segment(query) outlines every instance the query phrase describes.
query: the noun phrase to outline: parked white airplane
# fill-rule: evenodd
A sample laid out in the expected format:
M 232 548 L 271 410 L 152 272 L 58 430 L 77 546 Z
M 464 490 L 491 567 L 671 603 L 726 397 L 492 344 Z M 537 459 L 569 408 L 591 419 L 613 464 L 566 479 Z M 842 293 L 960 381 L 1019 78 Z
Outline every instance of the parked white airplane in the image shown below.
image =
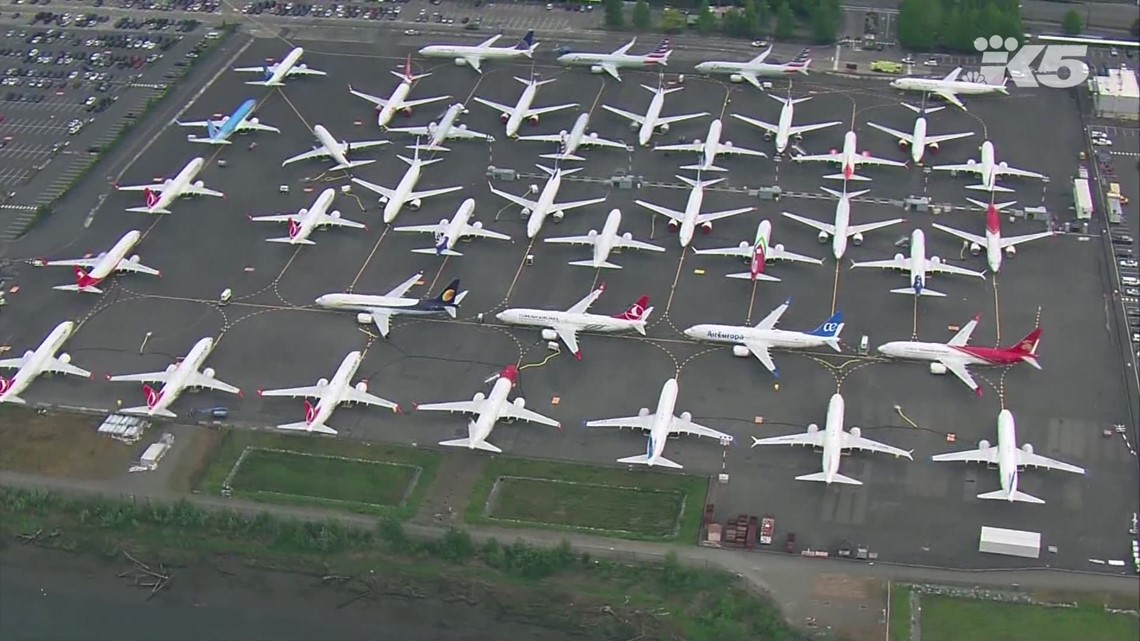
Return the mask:
M 316 432 L 335 436 L 337 432 L 325 424 L 339 404 L 344 403 L 370 405 L 388 408 L 399 414 L 400 410 L 398 403 L 367 393 L 368 386 L 364 380 L 353 385 L 351 381 L 363 359 L 362 352 L 352 350 L 343 360 L 331 380 L 323 378 L 319 379 L 315 386 L 262 390 L 257 391 L 260 397 L 275 397 L 304 398 L 305 421 L 275 426 L 281 430 Z M 307 399 L 315 397 L 318 401 L 315 406 Z
M 223 116 L 219 119 L 187 122 L 174 121 L 180 126 L 187 127 L 205 127 L 207 131 L 207 137 L 202 137 L 190 134 L 187 138 L 189 142 L 223 145 L 231 144 L 230 139 L 234 133 L 250 131 L 260 131 L 280 133 L 278 128 L 262 124 L 258 118 L 250 117 L 258 102 L 253 99 L 248 99 L 239 106 L 231 115 Z
M 116 410 L 117 413 L 175 418 L 175 414 L 168 409 L 186 389 L 205 388 L 240 395 L 241 391 L 237 388 L 215 378 L 215 370 L 211 368 L 200 369 L 214 347 L 214 339 L 207 337 L 198 341 L 180 362 L 168 366 L 164 371 L 129 375 L 107 376 L 109 382 L 142 382 L 147 405 Z M 157 392 L 147 383 L 161 383 L 162 387 Z
M 905 294 L 917 296 L 945 297 L 945 294 L 925 287 L 927 273 L 940 273 L 970 276 L 984 278 L 986 274 L 944 263 L 942 259 L 936 256 L 927 259 L 924 232 L 920 229 L 916 229 L 911 233 L 909 258 L 898 252 L 892 259 L 872 261 L 852 262 L 852 268 L 870 267 L 900 270 L 908 273 L 911 285 L 905 288 L 890 289 L 891 293 Z
M 1036 352 L 1043 329 L 1038 327 L 1011 347 L 976 347 L 967 344 L 981 316 L 974 318 L 963 327 L 946 343 L 914 341 L 896 341 L 885 343 L 877 348 L 878 352 L 888 357 L 930 362 L 931 374 L 943 374 L 949 371 L 974 391 L 976 395 L 982 396 L 982 389 L 969 372 L 968 365 L 980 365 L 1006 367 L 1025 362 L 1037 369 L 1041 369 Z
M 754 241 L 751 245 L 743 240 L 737 247 L 710 249 L 695 249 L 695 254 L 702 255 L 729 256 L 742 258 L 750 262 L 750 270 L 746 272 L 727 274 L 727 278 L 746 279 L 754 281 L 761 280 L 778 283 L 781 279 L 764 273 L 767 263 L 783 260 L 814 264 L 822 264 L 822 260 L 785 250 L 782 244 L 770 246 L 771 224 L 767 219 L 759 223 Z
M 772 94 L 766 94 L 783 104 L 777 125 L 733 113 L 733 117 L 765 131 L 765 141 L 775 137 L 775 145 L 777 153 L 785 153 L 790 138 L 795 138 L 798 142 L 802 142 L 803 134 L 840 124 L 840 120 L 821 123 L 802 125 L 793 125 L 794 113 L 794 105 L 811 100 L 810 96 L 798 99 L 786 98 L 781 98 Z
M 144 192 L 146 207 L 127 208 L 126 211 L 153 214 L 170 214 L 169 206 L 178 198 L 185 196 L 201 196 L 224 197 L 222 192 L 209 189 L 204 186 L 204 181 L 194 180 L 204 165 L 204 159 L 200 157 L 192 159 L 173 179 L 167 179 L 161 183 L 154 183 L 142 185 L 122 186 L 116 185 L 117 191 L 140 191 Z
M 1062 462 L 1034 453 L 1032 445 L 1026 444 L 1018 448 L 1014 416 L 1009 410 L 1004 409 L 999 413 L 997 427 L 998 431 L 996 448 L 985 440 L 980 441 L 978 449 L 932 456 L 932 460 L 938 462 L 962 462 L 983 463 L 998 466 L 1001 489 L 976 495 L 980 499 L 1003 500 L 1040 504 L 1046 503 L 1041 499 L 1018 490 L 1019 470 L 1023 467 L 1038 467 L 1085 475 L 1084 468 Z
M 756 207 L 748 207 L 701 214 L 700 210 L 703 200 L 705 188 L 723 181 L 724 178 L 704 181 L 677 175 L 678 179 L 690 185 L 691 189 L 684 210 L 678 211 L 641 200 L 635 201 L 638 205 L 669 218 L 668 226 L 670 230 L 678 232 L 681 248 L 689 247 L 697 226 L 701 226 L 705 234 L 711 233 L 715 220 L 753 211 Z
M 541 155 L 540 157 L 557 160 L 572 160 L 585 161 L 583 157 L 575 155 L 579 148 L 594 146 L 616 148 L 631 152 L 633 148 L 623 143 L 602 138 L 596 133 L 587 133 L 586 129 L 588 125 L 589 113 L 584 112 L 579 115 L 570 131 L 562 130 L 559 134 L 520 136 L 518 140 L 528 141 L 551 142 L 559 144 L 559 153 Z
M 419 191 L 414 191 L 421 177 L 423 167 L 439 162 L 442 158 L 427 160 L 420 159 L 418 147 L 412 159 L 401 155 L 396 156 L 408 165 L 407 170 L 395 188 L 391 189 L 357 178 L 351 178 L 353 182 L 375 193 L 380 194 L 379 202 L 384 205 L 383 214 L 383 221 L 388 224 L 393 223 L 405 204 L 413 210 L 418 210 L 421 206 L 424 199 L 461 190 L 462 186 L 451 187 Z
M 636 42 L 636 36 L 630 42 L 610 53 L 567 53 L 557 57 L 557 62 L 564 65 L 577 66 L 590 66 L 590 72 L 596 74 L 607 73 L 620 82 L 619 68 L 643 68 L 653 65 L 667 65 L 668 59 L 672 52 L 667 38 L 662 40 L 658 46 L 648 54 L 640 55 L 627 54 Z
M 841 165 L 842 173 L 826 175 L 828 179 L 867 181 L 871 179 L 855 173 L 860 165 L 871 165 L 905 167 L 906 163 L 871 156 L 869 152 L 859 152 L 857 148 L 857 134 L 853 131 L 848 131 L 845 135 L 842 150 L 832 150 L 826 154 L 796 156 L 792 158 L 797 162 L 804 162 L 819 161 L 837 163 Z
M 963 69 L 958 67 L 943 78 L 925 78 L 909 77 L 896 79 L 890 83 L 890 87 L 905 91 L 916 91 L 936 95 L 964 110 L 965 106 L 957 95 L 979 95 L 997 93 L 1009 95 L 1004 80 L 1002 85 L 994 85 L 983 82 L 957 80 Z
M 969 242 L 971 254 L 976 255 L 985 249 L 987 262 L 991 271 L 997 273 L 1000 269 L 1004 252 L 1011 257 L 1016 254 L 1016 246 L 1026 242 L 1054 236 L 1054 232 L 1044 232 L 1003 238 L 1000 228 L 1000 211 L 1016 203 L 1015 202 L 989 203 L 967 198 L 969 202 L 986 209 L 986 231 L 984 237 L 935 223 L 933 227 Z
M 753 438 L 753 447 L 767 445 L 800 445 L 822 448 L 822 472 L 797 476 L 796 480 L 823 482 L 828 484 L 837 483 L 862 486 L 862 482 L 838 472 L 843 451 L 860 450 L 890 454 L 896 457 L 913 458 L 910 452 L 862 437 L 860 428 L 854 426 L 848 431 L 844 431 L 843 426 L 845 405 L 843 397 L 838 393 L 830 398 L 824 430 L 820 431 L 816 424 L 809 425 L 807 433 L 767 438 Z
M 787 212 L 782 212 L 784 216 L 802 223 L 819 230 L 818 238 L 821 243 L 825 243 L 830 236 L 832 243 L 833 255 L 837 260 L 842 258 L 846 250 L 849 237 L 856 246 L 862 244 L 865 233 L 902 222 L 901 218 L 878 222 L 855 225 L 850 225 L 850 200 L 868 192 L 868 190 L 841 193 L 821 186 L 822 190 L 838 199 L 836 205 L 834 223 L 828 224 Z
M 30 350 L 18 358 L 0 359 L 0 369 L 18 369 L 12 378 L 6 379 L 0 377 L 0 403 L 26 404 L 25 400 L 19 396 L 36 378 L 45 373 L 57 373 L 90 378 L 92 373 L 70 364 L 72 359 L 67 353 L 55 356 L 75 330 L 75 322 L 65 321 L 54 328 L 45 339 L 34 351 Z
M 719 61 L 707 61 L 699 63 L 695 68 L 698 72 L 706 74 L 728 74 L 731 82 L 736 83 L 747 82 L 759 89 L 763 89 L 759 76 L 778 76 L 790 73 L 799 73 L 807 75 L 808 69 L 812 61 L 809 55 L 810 50 L 805 48 L 789 63 L 765 63 L 773 48 L 769 48 L 749 61 L 745 62 Z
M 408 298 L 404 296 L 411 287 L 417 284 L 423 277 L 422 272 L 415 275 L 383 295 L 375 295 L 344 293 L 325 294 L 314 300 L 318 306 L 331 309 L 359 311 L 357 322 L 361 324 L 374 323 L 383 338 L 387 338 L 390 332 L 391 317 L 397 315 L 436 315 L 445 313 L 452 318 L 456 317 L 458 307 L 466 296 L 468 292 L 459 290 L 459 279 L 453 280 L 437 297 L 429 299 Z
M 375 163 L 375 159 L 355 161 L 348 161 L 347 154 L 351 152 L 389 144 L 389 141 L 383 140 L 348 142 L 337 142 L 323 125 L 318 124 L 314 126 L 313 132 L 319 144 L 311 150 L 286 159 L 282 164 L 283 167 L 292 163 L 304 160 L 322 158 L 330 158 L 337 163 L 329 169 L 331 171 L 349 169 Z
M 311 245 L 316 244 L 308 238 L 314 230 L 328 226 L 367 229 L 366 225 L 343 218 L 339 210 L 327 213 L 335 198 L 336 190 L 332 188 L 328 188 L 319 195 L 313 205 L 307 209 L 303 208 L 292 214 L 256 216 L 250 216 L 250 220 L 256 222 L 288 222 L 288 236 L 281 238 L 269 238 L 267 242 L 280 243 L 296 245 Z
M 710 115 L 704 112 L 667 117 L 660 116 L 664 103 L 665 96 L 671 93 L 681 91 L 684 87 L 665 88 L 663 77 L 659 81 L 659 86 L 655 88 L 647 85 L 640 85 L 654 94 L 644 115 L 639 115 L 607 105 L 602 105 L 603 109 L 629 120 L 631 124 L 631 129 L 638 131 L 638 142 L 643 147 L 648 147 L 654 133 L 667 133 L 672 124 Z
M 406 133 L 414 135 L 427 137 L 429 141 L 426 146 L 416 145 L 410 145 L 406 148 L 413 149 L 419 147 L 431 151 L 450 151 L 441 144 L 448 140 L 482 140 L 492 144 L 495 140 L 494 136 L 469 130 L 466 124 L 456 124 L 458 117 L 469 112 L 462 103 L 455 103 L 443 114 L 439 121 L 430 123 L 426 126 L 422 126 L 398 128 L 388 128 L 388 132 Z
M 1012 192 L 1012 189 L 997 185 L 997 179 L 1002 176 L 1012 176 L 1041 179 L 1046 178 L 1043 174 L 1011 167 L 1005 162 L 997 162 L 995 150 L 993 143 L 986 139 L 980 147 L 980 160 L 976 161 L 972 159 L 963 164 L 933 166 L 933 170 L 948 171 L 955 173 L 964 172 L 980 175 L 982 183 L 977 185 L 970 185 L 965 188 L 969 189 L 990 192 Z
M 791 303 L 789 298 L 753 327 L 715 324 L 698 324 L 683 330 L 685 335 L 695 340 L 732 344 L 734 356 L 746 357 L 750 352 L 778 379 L 779 371 L 770 354 L 770 349 L 807 349 L 827 346 L 840 353 L 839 339 L 844 326 L 842 312 L 837 312 L 811 332 L 804 332 L 776 329 L 776 325 Z
M 975 135 L 971 132 L 940 135 L 927 135 L 927 122 L 924 114 L 936 113 L 945 107 L 928 107 L 924 109 L 912 105 L 908 103 L 901 103 L 907 108 L 919 114 L 914 123 L 912 133 L 906 133 L 872 122 L 866 123 L 871 127 L 893 136 L 897 139 L 900 147 L 905 149 L 909 147 L 911 158 L 916 165 L 921 165 L 925 150 L 937 151 L 941 143 L 964 138 Z
M 620 265 L 609 262 L 609 256 L 612 250 L 632 249 L 659 252 L 665 252 L 664 248 L 633 239 L 630 233 L 620 234 L 619 229 L 621 222 L 621 211 L 615 208 L 611 210 L 601 231 L 591 229 L 586 236 L 570 236 L 545 239 L 546 243 L 581 245 L 590 245 L 593 249 L 593 256 L 591 260 L 571 261 L 570 265 L 590 267 L 596 269 L 604 268 L 621 269 Z
M 565 212 L 573 209 L 605 202 L 606 197 L 563 203 L 555 203 L 561 183 L 562 177 L 579 171 L 583 168 L 565 169 L 558 167 L 552 169 L 541 165 L 535 165 L 550 176 L 540 193 L 537 200 L 531 200 L 499 190 L 491 185 L 490 190 L 495 194 L 523 208 L 523 216 L 528 217 L 527 230 L 527 238 L 536 238 L 547 216 L 551 216 L 557 221 L 562 219 Z M 538 192 L 537 186 L 531 185 L 530 193 Z
M 433 248 L 412 249 L 413 253 L 432 254 L 450 256 L 463 256 L 460 252 L 454 251 L 455 245 L 461 240 L 468 237 L 481 237 L 507 241 L 511 240 L 510 236 L 484 229 L 482 222 L 470 222 L 476 204 L 474 199 L 468 198 L 460 206 L 450 221 L 446 217 L 437 224 L 393 227 L 394 231 L 405 232 L 433 233 L 436 244 Z
M 675 469 L 682 469 L 681 465 L 662 456 L 665 445 L 671 435 L 688 435 L 714 438 L 726 445 L 734 440 L 731 435 L 694 423 L 690 412 L 683 412 L 678 416 L 674 414 L 679 389 L 676 379 L 669 379 L 664 383 L 655 413 L 650 414 L 648 407 L 640 409 L 637 416 L 589 421 L 584 424 L 588 427 L 609 427 L 639 429 L 648 432 L 648 442 L 645 454 L 620 459 L 616 462 L 631 464 L 642 464 L 652 467 L 658 465 Z
M 431 45 L 421 48 L 418 53 L 429 58 L 453 58 L 456 65 L 461 66 L 469 66 L 477 72 L 482 73 L 481 65 L 483 60 L 494 60 L 511 59 L 521 57 L 531 58 L 538 44 L 534 42 L 534 31 L 528 31 L 520 42 L 512 47 L 493 47 L 494 43 L 501 38 L 503 34 L 497 34 L 477 45 Z
M 524 89 L 517 102 L 513 107 L 494 102 L 480 97 L 473 97 L 476 101 L 501 113 L 500 119 L 504 123 L 506 136 L 510 138 L 517 138 L 519 129 L 524 119 L 528 119 L 533 126 L 539 123 L 540 115 L 576 107 L 579 103 L 572 103 L 540 108 L 533 108 L 532 104 L 539 87 L 552 83 L 556 79 L 538 80 L 533 78 L 529 80 L 517 77 L 514 78 L 525 85 Z
M 407 57 L 403 73 L 392 70 L 391 73 L 401 80 L 389 98 L 385 99 L 355 90 L 349 85 L 349 90 L 351 94 L 368 101 L 376 106 L 378 126 L 385 129 L 398 111 L 403 111 L 405 115 L 411 115 L 413 108 L 451 98 L 448 96 L 440 96 L 424 99 L 408 100 L 407 97 L 416 81 L 431 75 L 430 73 L 418 74 L 412 73 L 411 54 Z
M 612 333 L 633 330 L 644 336 L 647 320 L 653 309 L 647 296 L 643 296 L 623 313 L 611 316 L 588 313 L 588 309 L 605 290 L 604 283 L 566 311 L 519 308 L 511 308 L 497 314 L 495 318 L 506 324 L 537 327 L 542 327 L 542 338 L 547 341 L 561 340 L 579 361 L 583 358 L 577 342 L 577 332 L 582 331 L 601 333 Z
M 486 441 L 499 419 L 528 421 L 561 429 L 559 422 L 525 408 L 525 400 L 519 396 L 512 402 L 508 400 L 509 392 L 517 385 L 518 369 L 517 365 L 507 365 L 498 375 L 489 394 L 476 393 L 471 401 L 463 401 L 423 404 L 415 406 L 417 411 L 435 411 L 458 412 L 475 414 L 476 418 L 468 423 L 469 434 L 467 438 L 442 441 L 440 445 L 482 450 L 500 454 L 502 450 Z
M 302 47 L 296 47 L 289 52 L 284 59 L 274 64 L 259 66 L 235 68 L 235 72 L 247 72 L 262 73 L 264 79 L 260 81 L 250 81 L 245 84 L 252 85 L 278 87 L 283 86 L 286 78 L 294 76 L 326 76 L 326 72 L 309 68 L 306 64 L 299 62 L 304 52 Z
M 62 260 L 37 260 L 34 264 L 38 266 L 72 266 L 77 284 L 54 286 L 56 290 L 85 292 L 99 294 L 104 292 L 97 286 L 114 272 L 130 272 L 161 276 L 159 271 L 141 264 L 139 255 L 134 255 L 128 258 L 127 253 L 136 246 L 142 236 L 139 231 L 131 230 L 119 239 L 110 250 L 89 258 Z M 90 273 L 84 270 L 90 268 Z
M 688 151 L 700 154 L 701 160 L 699 164 L 682 166 L 681 169 L 686 169 L 698 171 L 727 171 L 726 169 L 716 166 L 715 162 L 718 155 L 745 155 L 755 157 L 767 157 L 767 153 L 735 146 L 729 141 L 720 142 L 723 126 L 720 119 L 714 119 L 710 124 L 708 132 L 704 140 L 698 139 L 691 143 L 686 143 L 656 146 L 653 150 L 664 151 Z

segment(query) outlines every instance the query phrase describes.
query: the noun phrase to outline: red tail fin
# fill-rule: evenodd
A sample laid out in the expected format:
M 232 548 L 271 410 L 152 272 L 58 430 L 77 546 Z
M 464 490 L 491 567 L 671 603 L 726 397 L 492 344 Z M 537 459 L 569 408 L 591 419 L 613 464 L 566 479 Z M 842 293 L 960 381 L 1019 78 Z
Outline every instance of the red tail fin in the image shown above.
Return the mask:
M 162 395 L 145 383 L 143 389 L 148 409 L 156 406 Z
M 316 409 L 308 399 L 304 399 L 305 422 L 311 424 L 316 417 Z
M 404 77 L 406 82 L 412 82 L 414 77 L 412 70 L 412 65 L 410 52 L 406 59 L 405 70 Z
M 78 287 L 83 288 L 92 287 L 98 285 L 101 280 L 93 278 L 79 266 L 75 266 L 73 271 L 77 282 Z
M 144 190 L 144 194 L 145 202 L 147 207 L 154 207 L 158 202 L 160 198 L 157 193 L 148 188 Z
M 1012 352 L 1025 356 L 1030 356 L 1035 355 L 1043 329 L 1041 327 L 1036 328 L 1015 345 L 1006 349 Z
M 300 223 L 294 219 L 290 219 L 288 226 L 288 235 L 290 239 L 296 238 L 299 233 L 301 229 Z
M 4 378 L 0 376 L 0 394 L 2 394 L 8 390 L 11 385 L 11 381 Z
M 623 320 L 637 321 L 642 319 L 645 314 L 650 300 L 648 296 L 643 296 L 623 313 L 614 317 Z

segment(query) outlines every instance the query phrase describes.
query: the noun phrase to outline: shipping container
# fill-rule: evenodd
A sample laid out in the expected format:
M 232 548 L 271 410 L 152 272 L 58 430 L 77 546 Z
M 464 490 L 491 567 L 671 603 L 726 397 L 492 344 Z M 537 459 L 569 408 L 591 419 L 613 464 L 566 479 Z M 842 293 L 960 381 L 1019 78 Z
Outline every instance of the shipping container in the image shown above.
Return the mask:
M 1024 531 L 982 526 L 980 531 L 979 552 L 1037 559 L 1040 555 L 1041 535 L 1036 532 Z

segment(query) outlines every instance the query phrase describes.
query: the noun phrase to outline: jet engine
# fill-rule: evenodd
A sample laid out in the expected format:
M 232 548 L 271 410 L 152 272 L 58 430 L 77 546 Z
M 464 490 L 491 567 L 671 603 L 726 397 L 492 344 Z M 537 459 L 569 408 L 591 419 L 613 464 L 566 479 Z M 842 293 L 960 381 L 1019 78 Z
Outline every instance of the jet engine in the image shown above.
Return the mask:
M 812 434 L 818 432 L 819 428 L 817 424 L 810 424 L 807 428 L 807 432 L 808 434 Z
M 903 139 L 898 139 L 897 143 L 901 150 L 902 149 L 906 149 L 909 147 L 909 143 L 907 140 Z
M 852 437 L 856 439 L 860 438 L 861 434 L 861 429 L 858 427 L 852 427 L 849 431 Z
M 465 58 L 456 58 L 454 61 L 455 65 L 460 66 L 467 66 L 468 62 Z
M 743 358 L 748 357 L 750 353 L 749 349 L 743 345 L 734 345 L 732 348 L 732 352 L 733 356 Z
M 306 63 L 299 63 L 294 66 L 299 69 L 306 69 L 308 68 Z
M 621 238 L 626 241 L 632 241 L 632 233 L 628 232 L 624 232 L 626 233 L 621 234 Z
M 597 237 L 599 231 L 592 229 L 588 231 L 587 236 L 591 238 L 593 238 Z
M 471 227 L 476 230 L 483 230 L 483 224 L 480 220 L 475 222 L 471 223 Z M 441 226 L 445 227 L 448 223 L 447 219 L 445 219 L 441 222 Z
M 852 241 L 857 247 L 863 243 L 864 237 L 862 233 L 858 232 L 852 235 Z
M 1006 255 L 1011 258 L 1015 256 L 1017 252 L 1016 248 L 1014 246 L 1010 246 L 1005 248 Z
M 930 152 L 935 153 L 939 152 L 939 143 L 935 142 L 927 143 L 927 147 Z
M 412 210 L 419 210 L 422 205 L 422 199 L 417 198 L 411 200 L 406 203 Z
M 504 125 L 508 122 L 510 118 L 510 114 L 504 113 L 500 115 L 500 120 Z
M 540 117 L 536 114 L 534 114 L 527 117 L 529 121 L 532 126 L 537 125 L 538 125 L 540 121 Z
M 649 408 L 643 407 L 639 409 L 638 414 L 639 417 L 645 417 L 650 415 L 650 411 Z
M 710 221 L 701 224 L 702 231 L 706 234 L 710 234 L 713 230 L 713 223 Z
M 562 210 L 555 210 L 551 215 L 551 216 L 555 222 L 561 222 L 564 217 L 565 212 Z
M 329 214 L 329 217 L 333 219 L 339 219 L 343 216 L 339 210 L 335 210 Z
M 174 372 L 177 366 L 174 364 L 169 364 L 165 369 L 166 372 Z
M 977 161 L 973 159 L 969 159 L 966 163 L 968 166 L 972 167 L 976 165 L 977 165 Z
M 208 367 L 202 370 L 202 374 L 207 378 L 214 378 L 216 371 L 212 368 Z
M 702 139 L 698 138 L 694 138 L 692 141 L 693 146 L 694 145 L 702 145 L 703 143 Z
M 521 409 L 525 407 L 525 401 L 523 397 L 518 397 L 514 399 L 513 404 L 516 407 Z
M 365 381 L 359 381 L 354 387 L 356 391 L 363 393 L 367 393 L 368 386 Z
M 774 246 L 775 254 L 779 254 L 783 253 L 785 248 L 783 244 L 778 244 Z M 772 264 L 775 262 L 775 259 L 770 257 L 766 256 L 766 262 Z
M 1021 448 L 1025 453 L 1029 454 L 1033 454 L 1033 446 L 1030 444 L 1024 444 L 1020 446 L 1022 447 Z
M 660 123 L 656 125 L 656 129 L 659 133 L 663 134 L 667 134 L 670 129 L 670 125 L 667 123 Z M 636 129 L 637 127 L 635 126 L 632 128 Z
M 763 137 L 765 141 L 769 141 L 773 139 L 773 134 L 771 131 L 765 130 L 763 134 Z
M 987 440 L 983 439 L 979 441 L 979 449 L 984 450 L 988 449 L 991 447 L 991 443 Z
M 725 149 L 731 148 L 733 147 L 733 143 L 729 140 L 725 140 L 720 143 L 722 147 L 727 148 Z
M 477 403 L 483 401 L 486 397 L 484 393 L 478 392 L 480 393 L 476 393 L 473 397 L 473 401 Z
M 128 262 L 132 264 L 139 264 L 141 260 L 140 256 L 136 254 L 137 255 L 133 255 L 128 258 Z
M 669 219 L 667 226 L 670 232 L 676 233 L 680 227 L 680 223 L 673 219 Z
M 65 364 L 69 364 L 71 361 L 71 356 L 67 353 L 62 353 L 58 358 L 61 363 Z
M 260 124 L 260 122 L 258 118 L 254 117 L 253 118 L 249 118 L 248 121 L 250 124 L 255 125 Z
M 687 411 L 681 413 L 680 418 L 683 422 L 692 422 L 692 414 Z
M 802 143 L 803 141 L 803 134 L 799 132 L 795 132 L 797 133 L 792 134 L 793 139 L 795 140 L 797 144 Z
M 544 341 L 553 341 L 557 340 L 558 336 L 556 331 L 552 329 L 546 328 L 541 331 L 541 335 Z
M 976 256 L 980 254 L 983 248 L 980 244 L 976 243 L 970 243 L 969 250 L 972 255 Z M 1010 249 L 1014 249 L 1011 247 L 1006 250 Z
M 587 134 L 587 137 L 592 140 L 596 140 L 600 137 L 599 136 L 597 132 L 592 132 Z
M 745 80 L 743 75 L 734 73 L 729 75 L 729 78 L 732 83 L 741 83 Z
M 944 364 L 937 362 L 931 362 L 929 368 L 930 373 L 934 375 L 943 375 L 947 373 L 948 369 Z
M 389 197 L 386 195 L 381 195 L 378 200 L 380 204 L 387 204 L 389 201 Z
M 1002 169 L 1007 169 L 1008 167 L 1008 163 L 1004 161 L 1001 162 L 997 165 Z
M 329 380 L 326 378 L 320 378 L 317 382 L 316 387 L 321 388 L 325 387 L 329 384 Z
M 198 180 L 193 183 L 196 188 L 200 189 L 204 188 L 205 184 L 203 180 Z
M 746 262 L 750 262 L 752 257 L 751 253 L 751 249 L 752 245 L 745 241 L 742 241 L 737 245 L 744 255 L 744 259 Z
M 893 259 L 897 262 L 902 261 L 906 258 L 905 257 L 902 253 L 896 253 Z
M 402 112 L 404 116 L 411 116 L 413 112 L 412 108 L 409 106 L 405 106 L 402 108 Z
M 29 359 L 33 356 L 34 352 L 33 350 L 28 350 L 24 353 L 23 358 L 26 359 L 24 360 Z
M 356 315 L 356 320 L 358 324 L 363 325 L 368 325 L 372 323 L 372 317 L 370 314 L 361 312 Z
M 591 74 L 600 74 L 605 72 L 605 69 L 600 65 L 591 65 L 590 70 Z
M 820 231 L 817 237 L 819 243 L 823 244 L 828 242 L 829 238 L 828 232 Z
M 525 219 L 530 217 L 528 216 L 530 216 L 532 212 L 530 208 L 525 207 L 521 209 L 520 214 L 521 218 Z
M 943 262 L 941 258 L 937 256 L 933 256 L 929 259 L 932 264 L 937 265 L 941 264 Z

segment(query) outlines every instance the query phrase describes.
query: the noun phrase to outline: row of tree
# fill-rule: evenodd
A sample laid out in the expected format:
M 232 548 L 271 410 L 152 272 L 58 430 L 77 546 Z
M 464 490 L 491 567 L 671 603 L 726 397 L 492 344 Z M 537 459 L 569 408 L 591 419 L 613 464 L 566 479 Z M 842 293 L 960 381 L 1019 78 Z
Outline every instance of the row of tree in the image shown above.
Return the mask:
M 650 31 L 656 28 L 666 33 L 678 33 L 691 26 L 702 34 L 722 33 L 736 37 L 751 38 L 771 35 L 783 39 L 795 37 L 800 23 L 809 26 L 812 39 L 821 44 L 835 41 L 842 19 L 842 13 L 839 0 L 779 0 L 775 7 L 766 0 L 744 0 L 743 5 L 720 12 L 719 16 L 713 12 L 708 0 L 700 0 L 693 18 L 675 8 L 667 8 L 662 12 L 659 24 L 655 25 L 649 3 L 645 0 L 637 0 L 632 12 L 631 25 L 636 31 Z M 627 26 L 623 0 L 605 0 L 605 22 L 608 27 L 622 29 Z
M 1021 40 L 1024 36 L 1018 0 L 902 0 L 897 20 L 897 33 L 899 43 L 908 48 L 927 52 L 936 48 L 967 52 L 977 52 L 973 44 L 977 38 L 998 35 L 1004 38 L 1013 37 Z

